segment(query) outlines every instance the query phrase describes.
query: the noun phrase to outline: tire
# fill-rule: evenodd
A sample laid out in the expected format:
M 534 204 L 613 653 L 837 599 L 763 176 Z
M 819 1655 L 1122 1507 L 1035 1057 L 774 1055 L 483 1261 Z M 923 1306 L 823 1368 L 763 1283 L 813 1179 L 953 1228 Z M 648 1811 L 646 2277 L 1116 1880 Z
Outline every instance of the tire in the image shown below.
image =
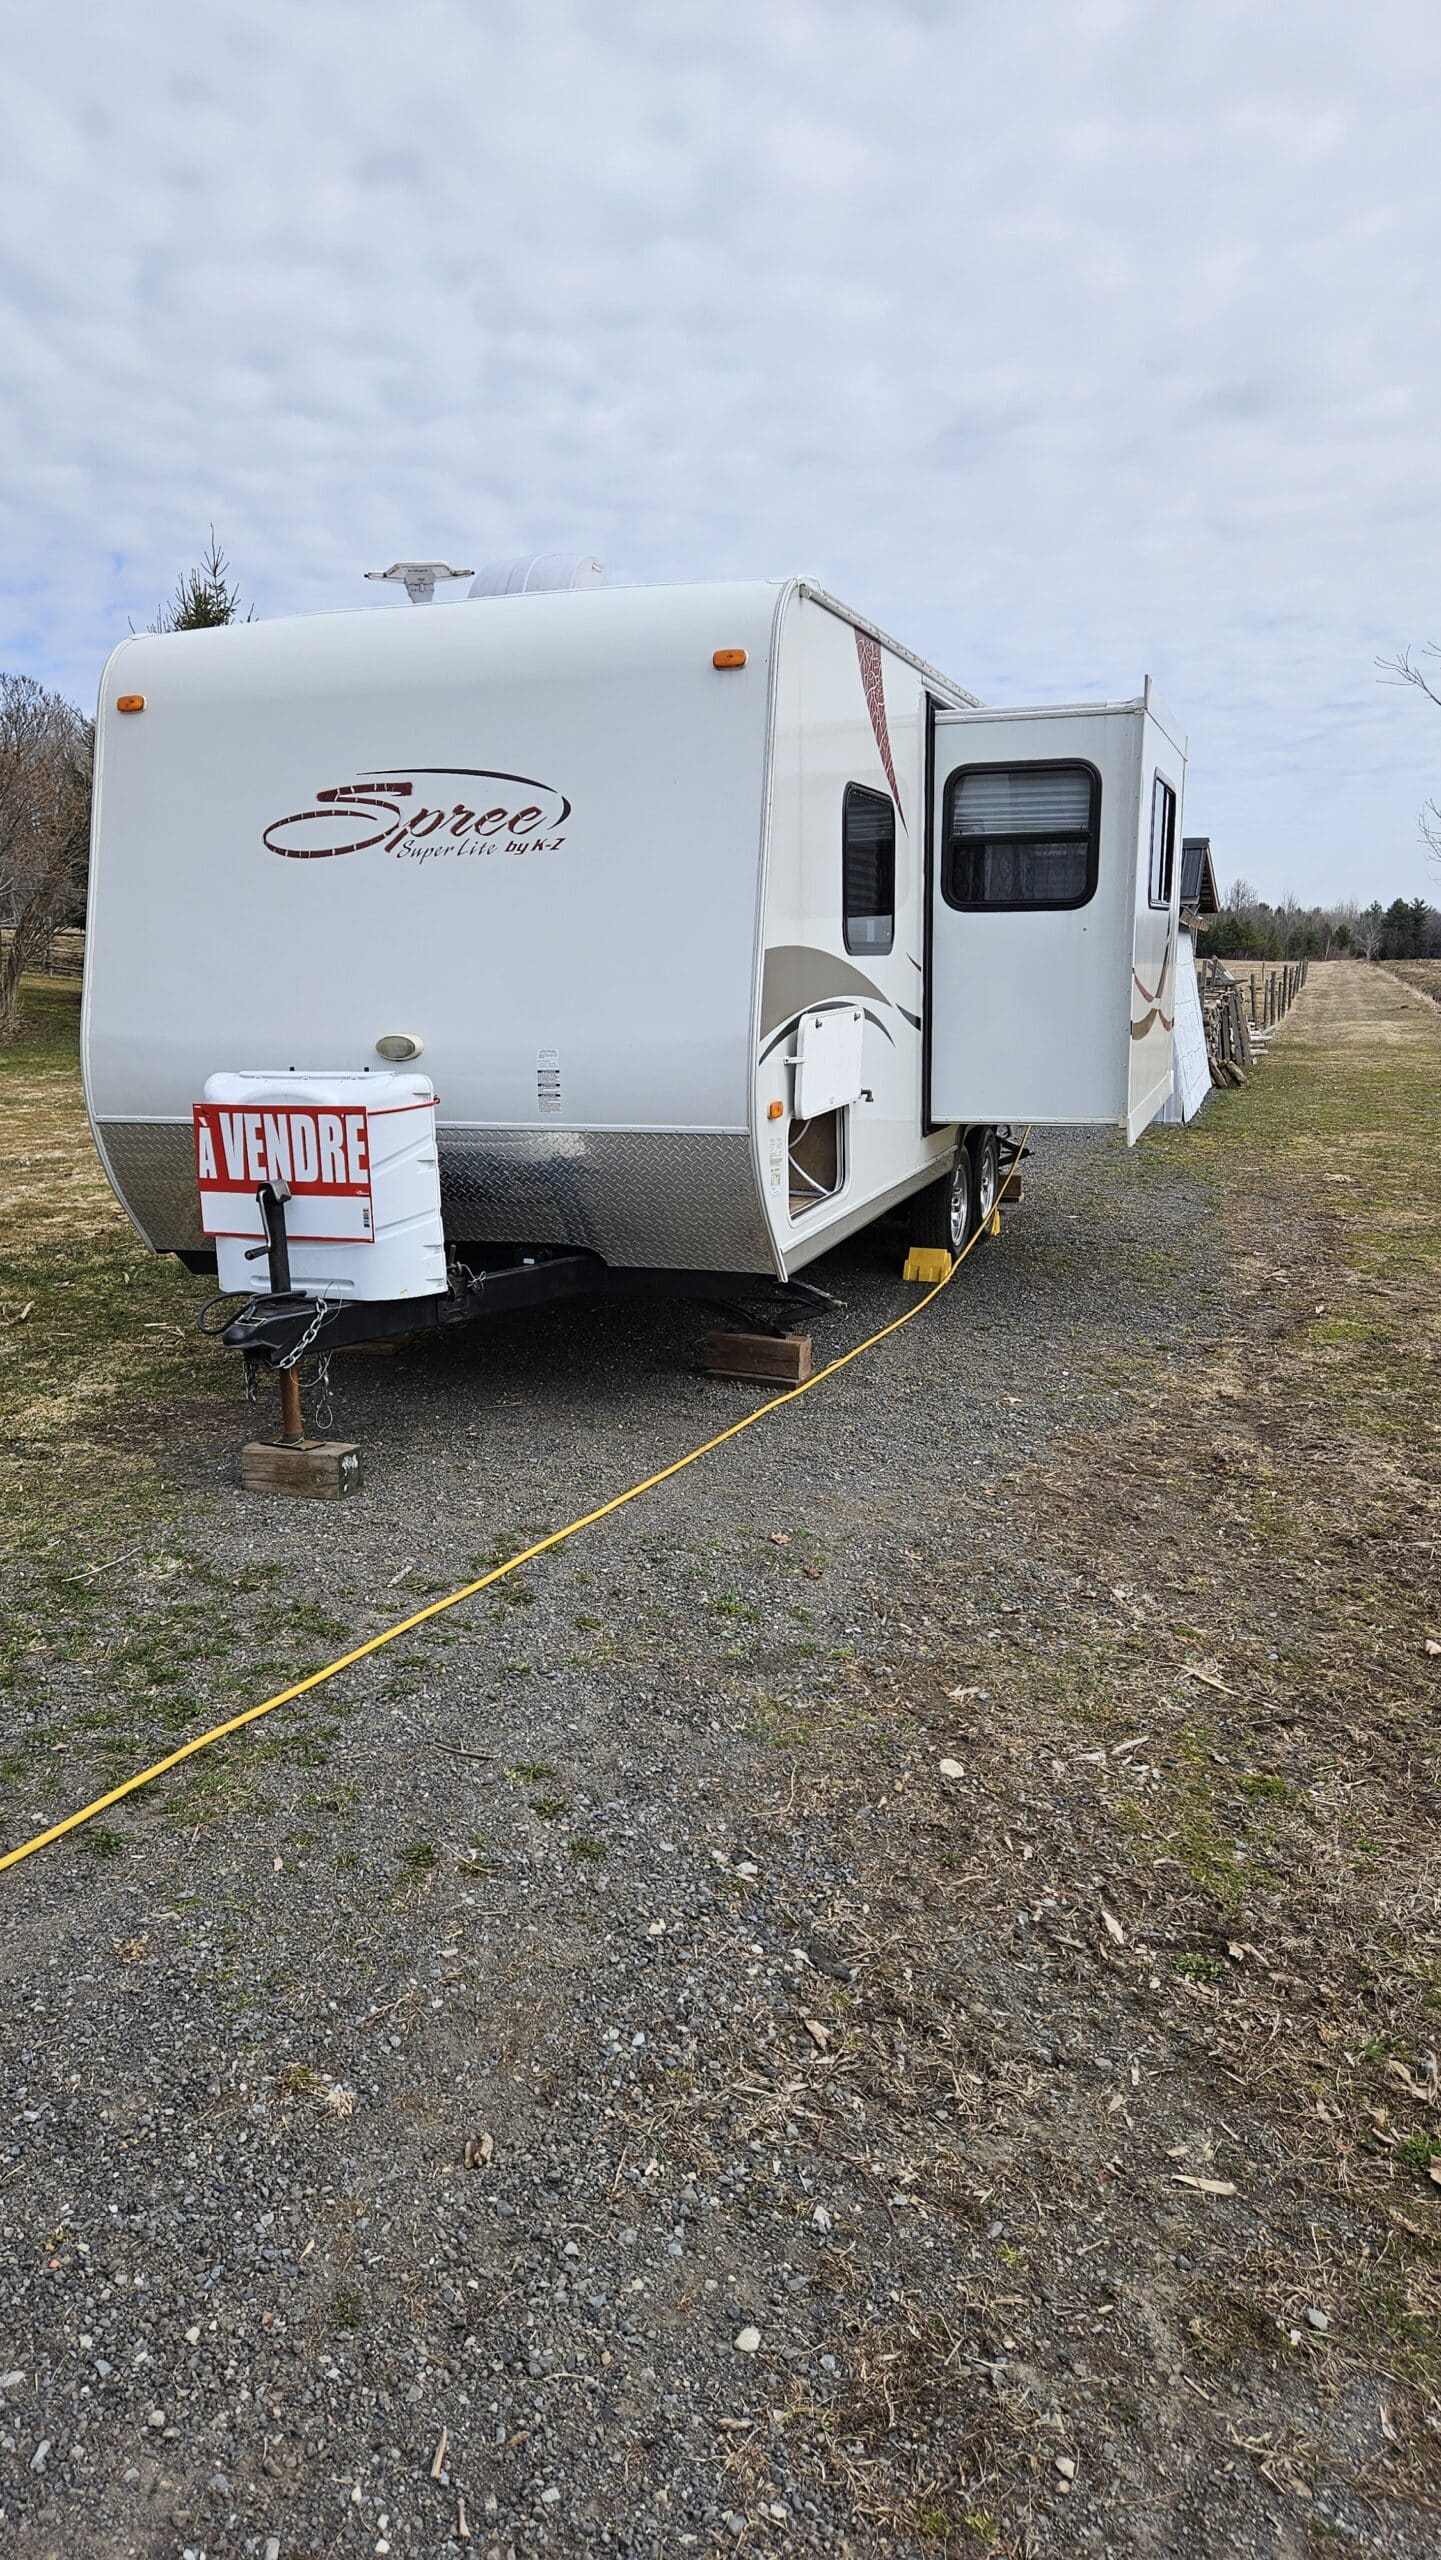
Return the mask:
M 937 1247 L 959 1256 L 971 1234 L 975 1190 L 972 1161 L 965 1143 L 958 1146 L 954 1162 L 945 1174 L 914 1196 L 910 1204 L 910 1235 L 912 1244 L 919 1247 Z
M 987 1129 L 977 1134 L 972 1142 L 974 1171 L 973 1200 L 973 1215 L 976 1228 L 985 1227 L 995 1209 L 1001 1182 L 998 1144 L 993 1130 Z

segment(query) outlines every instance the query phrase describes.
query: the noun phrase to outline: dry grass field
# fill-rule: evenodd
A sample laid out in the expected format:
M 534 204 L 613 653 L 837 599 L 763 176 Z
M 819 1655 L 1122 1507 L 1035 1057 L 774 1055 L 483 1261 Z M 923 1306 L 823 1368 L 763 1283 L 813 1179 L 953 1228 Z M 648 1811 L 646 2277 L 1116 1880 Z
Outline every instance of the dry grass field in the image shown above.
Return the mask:
M 1385 964 L 1391 974 L 1407 985 L 1421 992 L 1441 1004 L 1441 959 L 1416 961 L 1396 961 Z

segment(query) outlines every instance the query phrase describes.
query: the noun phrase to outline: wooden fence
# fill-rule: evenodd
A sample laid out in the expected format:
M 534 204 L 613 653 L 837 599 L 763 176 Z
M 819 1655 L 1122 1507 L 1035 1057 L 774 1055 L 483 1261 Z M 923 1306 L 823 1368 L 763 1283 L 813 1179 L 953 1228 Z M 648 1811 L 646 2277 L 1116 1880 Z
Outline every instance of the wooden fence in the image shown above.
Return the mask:
M 1266 1030 L 1273 1028 L 1284 1018 L 1307 979 L 1308 961 L 1304 960 L 1250 972 L 1247 980 L 1251 1025 Z
M 1203 1016 L 1213 1085 L 1240 1084 L 1306 982 L 1306 960 L 1234 974 L 1214 957 L 1201 957 L 1198 970 Z
M 38 964 L 39 973 L 60 978 L 80 978 L 83 973 L 85 935 L 83 927 L 57 927 L 50 934 Z M 8 943 L 10 928 L 0 928 L 0 949 Z

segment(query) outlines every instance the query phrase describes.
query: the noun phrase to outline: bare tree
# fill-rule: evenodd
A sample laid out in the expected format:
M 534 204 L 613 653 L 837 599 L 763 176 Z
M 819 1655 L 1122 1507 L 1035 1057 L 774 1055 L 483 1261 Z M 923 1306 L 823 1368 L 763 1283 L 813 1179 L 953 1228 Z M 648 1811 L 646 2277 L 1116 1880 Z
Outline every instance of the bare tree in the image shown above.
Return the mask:
M 1378 901 L 1373 901 L 1369 907 L 1357 915 L 1354 927 L 1356 946 L 1365 960 L 1370 962 L 1375 960 L 1385 931 L 1385 915 Z
M 1441 679 L 1427 670 L 1424 661 L 1433 660 L 1441 664 L 1441 644 L 1428 643 L 1417 653 L 1407 646 L 1393 658 L 1376 660 L 1386 681 L 1405 685 L 1419 692 L 1434 706 L 1441 710 Z M 1420 832 L 1433 858 L 1441 863 L 1441 804 L 1433 800 L 1427 802 L 1419 814 Z
M 19 1029 L 21 975 L 40 958 L 52 928 L 79 902 L 88 842 L 92 740 L 91 725 L 64 698 L 25 676 L 0 674 L 0 916 L 9 928 L 0 962 L 0 1043 L 14 1042 Z
M 161 605 L 151 631 L 163 633 L 227 625 L 241 618 L 239 589 L 231 579 L 229 563 L 219 544 L 212 524 L 209 529 L 209 544 L 199 564 L 179 577 L 171 601 Z M 243 618 L 254 619 L 253 604 Z

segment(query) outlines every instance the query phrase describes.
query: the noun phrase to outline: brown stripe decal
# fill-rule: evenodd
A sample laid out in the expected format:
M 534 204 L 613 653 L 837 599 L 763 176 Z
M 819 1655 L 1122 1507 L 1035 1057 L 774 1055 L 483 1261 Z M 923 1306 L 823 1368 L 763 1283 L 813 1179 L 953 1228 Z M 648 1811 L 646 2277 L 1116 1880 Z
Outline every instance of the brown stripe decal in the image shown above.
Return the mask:
M 856 629 L 855 638 L 862 682 L 871 724 L 882 763 L 903 825 L 906 821 L 892 758 L 884 696 L 882 651 L 878 643 L 868 634 Z

